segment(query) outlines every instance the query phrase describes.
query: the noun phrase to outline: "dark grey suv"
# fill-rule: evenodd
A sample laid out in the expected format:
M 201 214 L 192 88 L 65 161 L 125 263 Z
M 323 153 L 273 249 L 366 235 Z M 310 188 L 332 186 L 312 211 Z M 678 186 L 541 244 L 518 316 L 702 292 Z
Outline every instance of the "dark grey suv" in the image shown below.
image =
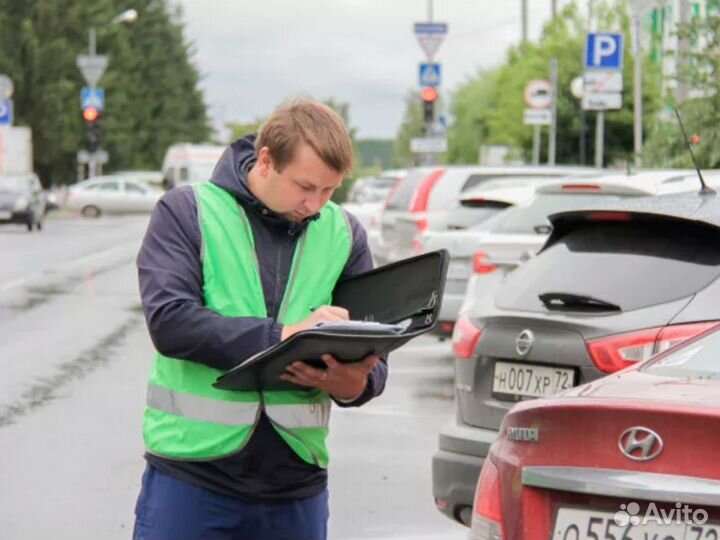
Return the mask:
M 720 198 L 689 194 L 629 200 L 594 210 L 564 212 L 550 217 L 554 230 L 540 253 L 506 278 L 493 297 L 475 307 L 458 321 L 453 339 L 456 358 L 456 416 L 443 429 L 439 437 L 439 448 L 433 459 L 433 492 L 437 507 L 451 517 L 468 525 L 477 476 L 505 413 L 518 401 L 550 395 L 608 374 L 645 359 L 702 332 L 720 320 Z

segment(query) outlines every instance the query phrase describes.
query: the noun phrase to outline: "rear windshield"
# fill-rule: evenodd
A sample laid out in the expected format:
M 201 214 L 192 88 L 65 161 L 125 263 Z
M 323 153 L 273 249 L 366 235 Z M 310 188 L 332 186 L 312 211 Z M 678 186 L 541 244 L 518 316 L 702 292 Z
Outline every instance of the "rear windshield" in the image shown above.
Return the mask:
M 430 172 L 425 169 L 421 169 L 409 173 L 404 179 L 400 180 L 397 187 L 388 200 L 386 209 L 391 210 L 399 210 L 404 211 L 409 210 L 416 189 L 422 181 Z
M 619 306 L 621 310 L 626 311 L 684 298 L 704 288 L 720 274 L 720 243 L 717 229 L 683 222 L 634 222 L 587 223 L 571 231 L 510 275 L 505 283 L 498 291 L 496 302 L 502 308 L 538 311 L 547 311 L 537 296 L 549 293 L 562 293 L 587 296 Z
M 720 331 L 716 330 L 703 338 L 680 348 L 674 352 L 650 362 L 643 367 L 643 371 L 663 376 L 707 378 L 720 378 L 720 364 L 717 360 L 720 356 Z
M 489 230 L 499 233 L 509 233 L 532 234 L 537 226 L 550 226 L 548 216 L 558 212 L 581 208 L 593 207 L 599 203 L 619 201 L 622 197 L 618 195 L 600 194 L 586 194 L 553 193 L 551 194 L 538 194 L 529 205 L 514 208 L 505 212 L 493 221 Z
M 507 203 L 496 201 L 474 201 L 471 203 L 465 203 L 449 215 L 447 219 L 447 229 L 454 230 L 473 228 L 478 226 L 489 219 L 499 214 L 504 210 L 511 206 Z

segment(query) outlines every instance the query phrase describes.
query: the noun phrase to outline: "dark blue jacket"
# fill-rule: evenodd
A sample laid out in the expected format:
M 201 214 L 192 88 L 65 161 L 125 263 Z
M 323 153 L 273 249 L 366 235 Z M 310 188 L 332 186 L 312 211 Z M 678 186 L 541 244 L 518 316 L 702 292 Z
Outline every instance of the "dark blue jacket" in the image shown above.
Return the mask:
M 235 141 L 225 152 L 214 170 L 211 181 L 234 195 L 246 211 L 254 236 L 268 318 L 242 317 L 223 317 L 204 307 L 202 266 L 200 256 L 201 236 L 197 216 L 197 205 L 191 186 L 172 189 L 162 197 L 152 215 L 137 261 L 142 302 L 149 333 L 157 350 L 166 356 L 198 362 L 220 370 L 227 370 L 253 355 L 279 342 L 282 325 L 275 321 L 287 283 L 297 238 L 307 224 L 294 223 L 268 209 L 249 191 L 246 175 L 255 162 L 254 135 Z M 326 483 L 325 471 L 302 462 L 285 444 L 264 417 L 246 447 L 235 456 L 204 463 L 177 462 L 147 455 L 150 464 L 182 480 L 227 494 L 253 500 L 310 496 L 321 491 Z M 352 250 L 342 276 L 353 275 L 372 269 L 372 262 L 365 231 L 353 215 L 349 215 L 353 237 Z M 387 376 L 387 365 L 381 361 L 369 376 L 366 390 L 355 402 L 339 406 L 359 406 L 382 393 Z

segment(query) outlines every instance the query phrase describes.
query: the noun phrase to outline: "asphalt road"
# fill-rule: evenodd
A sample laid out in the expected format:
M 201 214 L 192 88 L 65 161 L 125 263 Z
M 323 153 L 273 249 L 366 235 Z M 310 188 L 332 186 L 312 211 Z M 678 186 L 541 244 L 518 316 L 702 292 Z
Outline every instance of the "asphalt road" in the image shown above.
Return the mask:
M 146 375 L 153 354 L 140 309 L 134 260 L 148 218 L 122 217 L 93 220 L 50 218 L 41 234 L 9 226 L 0 229 L 0 446 L 0 540 L 98 540 L 128 539 L 131 535 L 134 505 L 144 464 L 140 424 L 144 402 Z M 391 357 L 391 375 L 385 394 L 361 409 L 350 410 L 333 409 L 330 444 L 331 539 L 457 540 L 465 538 L 468 530 L 446 519 L 435 510 L 431 496 L 430 461 L 439 428 L 452 412 L 452 363 L 448 344 L 421 337 Z

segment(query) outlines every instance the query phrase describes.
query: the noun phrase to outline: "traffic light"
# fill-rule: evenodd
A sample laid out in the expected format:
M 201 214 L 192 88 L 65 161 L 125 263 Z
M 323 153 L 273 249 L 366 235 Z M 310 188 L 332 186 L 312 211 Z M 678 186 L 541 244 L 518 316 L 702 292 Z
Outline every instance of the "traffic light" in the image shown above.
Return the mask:
M 82 116 L 85 123 L 88 148 L 89 152 L 95 152 L 101 148 L 102 137 L 100 120 L 101 118 L 100 112 L 98 108 L 93 106 L 87 106 L 82 111 Z
M 421 91 L 421 99 L 423 103 L 423 117 L 426 124 L 434 123 L 434 104 L 438 97 L 438 93 L 436 89 L 428 86 L 423 88 Z

